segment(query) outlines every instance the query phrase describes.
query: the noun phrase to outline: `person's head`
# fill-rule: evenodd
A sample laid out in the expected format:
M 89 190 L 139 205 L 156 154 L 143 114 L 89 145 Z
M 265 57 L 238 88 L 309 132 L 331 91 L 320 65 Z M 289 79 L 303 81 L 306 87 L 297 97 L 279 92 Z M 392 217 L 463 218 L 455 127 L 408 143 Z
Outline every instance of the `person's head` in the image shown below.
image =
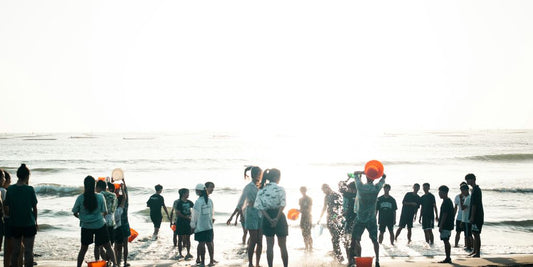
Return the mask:
M 385 195 L 388 195 L 390 191 L 391 187 L 389 184 L 385 184 L 383 187 Z
M 472 186 L 476 185 L 476 176 L 474 174 L 470 173 L 465 176 L 465 181 L 466 179 L 467 184 Z
M 278 184 L 279 183 L 281 174 L 279 170 L 274 168 L 270 169 L 266 169 L 263 173 L 263 178 L 261 182 L 261 188 L 263 188 L 267 180 L 270 182 L 268 183 L 274 183 Z
M 115 187 L 113 183 L 109 182 L 107 182 L 107 188 L 109 192 L 115 193 Z
M 102 180 L 98 180 L 96 183 L 96 189 L 95 187 L 97 193 L 104 191 L 106 191 L 106 186 L 107 188 L 106 182 Z
M 462 184 L 460 188 L 461 192 L 462 195 L 464 196 L 468 196 L 469 194 L 469 188 L 467 184 L 465 183 L 463 184 Z
M 183 200 L 184 200 L 188 199 L 189 195 L 189 190 L 186 188 L 181 188 L 181 190 L 180 188 L 178 192 L 179 194 L 179 198 Z
M 246 180 L 247 174 L 247 172 L 250 171 L 252 181 L 257 185 L 259 185 L 261 182 L 263 173 L 261 168 L 257 166 L 249 166 L 245 168 L 244 173 L 244 177 Z
M 27 184 L 30 176 L 30 171 L 24 163 L 18 168 L 17 172 L 18 182 L 25 183 Z
M 449 188 L 447 186 L 443 185 L 439 187 L 439 196 L 442 200 L 443 199 L 447 198 L 449 190 Z
M 157 184 L 157 186 L 156 184 L 154 188 L 156 192 L 156 193 L 160 194 L 162 192 L 163 188 L 163 186 L 159 184 Z
M 205 185 L 206 191 L 208 195 L 211 195 L 213 193 L 215 186 L 216 185 L 212 182 L 207 182 L 203 185 Z
M 307 192 L 307 188 L 305 186 L 301 186 L 303 187 L 300 187 L 300 192 L 301 192 L 303 196 L 305 196 Z
M 6 189 L 10 186 L 11 182 L 11 177 L 9 173 L 10 172 L 8 172 L 4 170 L 3 172 L 4 174 L 4 181 L 2 185 L 1 186 Z
M 206 204 L 208 201 L 208 196 L 205 185 L 200 183 L 201 184 L 197 184 L 195 188 L 196 194 L 200 197 L 204 197 Z
M 324 194 L 328 195 L 329 194 L 333 191 L 328 184 L 323 184 L 321 188 L 324 193 Z
M 94 211 L 97 207 L 97 202 L 95 192 L 95 186 L 96 182 L 94 178 L 91 176 L 87 176 L 84 180 L 84 195 L 83 193 L 84 199 L 83 206 L 90 212 Z
M 417 183 L 416 182 L 413 186 L 413 191 L 414 193 L 418 193 L 419 189 L 420 189 L 420 185 Z
M 428 183 L 424 183 L 423 185 L 423 189 L 424 193 L 428 193 L 430 189 L 430 184 Z

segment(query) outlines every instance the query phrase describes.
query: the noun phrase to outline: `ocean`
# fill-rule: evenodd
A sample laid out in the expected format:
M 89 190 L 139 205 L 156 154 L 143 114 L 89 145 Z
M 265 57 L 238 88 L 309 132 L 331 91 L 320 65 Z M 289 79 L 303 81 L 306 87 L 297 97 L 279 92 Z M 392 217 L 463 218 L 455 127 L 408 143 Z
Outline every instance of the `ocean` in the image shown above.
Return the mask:
M 287 191 L 287 209 L 298 208 L 299 186 L 306 186 L 313 201 L 313 220 L 317 220 L 322 209 L 324 195 L 319 188 L 325 183 L 336 189 L 339 181 L 346 180 L 346 173 L 363 169 L 365 162 L 373 159 L 380 160 L 384 165 L 388 183 L 392 186 L 391 194 L 399 204 L 405 193 L 411 190 L 412 184 L 428 182 L 440 206 L 437 189 L 440 185 L 448 185 L 452 200 L 459 191 L 459 186 L 467 173 L 474 173 L 483 192 L 486 223 L 482 233 L 482 255 L 499 254 L 533 253 L 533 210 L 529 205 L 533 200 L 533 130 L 488 130 L 484 131 L 432 132 L 391 132 L 376 134 L 346 133 L 324 136 L 308 134 L 249 134 L 210 132 L 156 133 L 92 133 L 0 134 L 0 167 L 8 171 L 16 182 L 16 167 L 25 162 L 31 171 L 30 183 L 37 191 L 40 228 L 35 243 L 36 260 L 75 260 L 80 246 L 80 234 L 79 221 L 70 212 L 76 197 L 83 191 L 83 179 L 88 175 L 99 177 L 111 176 L 113 168 L 123 168 L 130 193 L 130 224 L 140 235 L 130 246 L 130 260 L 167 260 L 176 258 L 176 250 L 172 246 L 172 234 L 167 222 L 163 223 L 159 240 L 149 240 L 153 230 L 146 202 L 157 184 L 163 185 L 165 202 L 168 207 L 178 198 L 178 188 L 194 188 L 195 184 L 211 181 L 216 184 L 212 197 L 215 207 L 215 257 L 224 265 L 240 266 L 247 262 L 243 247 L 240 243 L 242 233 L 239 226 L 228 226 L 224 224 L 234 209 L 243 187 L 249 182 L 242 177 L 245 165 L 257 165 L 263 168 L 277 168 L 281 170 L 281 184 Z M 415 222 L 412 244 L 407 245 L 405 229 L 394 247 L 389 244 L 386 232 L 381 252 L 382 257 L 442 256 L 444 251 L 435 228 L 435 246 L 426 246 L 421 226 Z M 315 250 L 305 258 L 328 265 L 334 263 L 329 233 L 317 226 L 313 230 Z M 290 221 L 288 245 L 290 255 L 303 255 L 303 242 L 297 221 Z M 366 232 L 363 236 L 363 255 L 374 256 Z M 453 248 L 452 255 L 466 255 L 462 248 Z M 190 198 L 193 202 L 197 198 L 192 193 Z M 86 259 L 93 258 L 89 252 Z

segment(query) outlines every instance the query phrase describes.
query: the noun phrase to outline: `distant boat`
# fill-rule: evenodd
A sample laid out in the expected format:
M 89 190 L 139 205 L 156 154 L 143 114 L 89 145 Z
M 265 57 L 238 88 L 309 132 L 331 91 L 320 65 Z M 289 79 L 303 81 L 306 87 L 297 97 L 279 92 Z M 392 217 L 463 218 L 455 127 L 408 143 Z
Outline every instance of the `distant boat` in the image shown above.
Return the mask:
M 151 140 L 155 139 L 155 137 L 123 137 L 123 140 Z
M 58 139 L 55 138 L 26 138 L 22 140 L 26 141 L 53 141 Z

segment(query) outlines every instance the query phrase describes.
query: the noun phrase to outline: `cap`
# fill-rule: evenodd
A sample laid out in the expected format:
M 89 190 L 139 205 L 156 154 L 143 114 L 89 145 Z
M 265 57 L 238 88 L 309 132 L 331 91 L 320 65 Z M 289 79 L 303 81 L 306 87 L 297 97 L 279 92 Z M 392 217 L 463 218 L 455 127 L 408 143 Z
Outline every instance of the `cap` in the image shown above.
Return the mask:
M 205 188 L 204 184 L 197 184 L 195 188 L 195 190 L 205 190 Z

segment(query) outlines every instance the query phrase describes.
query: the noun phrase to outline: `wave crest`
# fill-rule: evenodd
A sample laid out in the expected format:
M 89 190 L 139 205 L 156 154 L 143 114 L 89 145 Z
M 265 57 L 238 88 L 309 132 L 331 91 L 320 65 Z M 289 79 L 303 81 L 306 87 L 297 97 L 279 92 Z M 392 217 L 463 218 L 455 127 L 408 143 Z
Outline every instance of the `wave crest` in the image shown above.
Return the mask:
M 491 154 L 467 157 L 465 158 L 470 160 L 485 161 L 507 161 L 511 162 L 520 161 L 529 161 L 533 160 L 533 154 L 523 153 L 513 153 L 511 154 Z

